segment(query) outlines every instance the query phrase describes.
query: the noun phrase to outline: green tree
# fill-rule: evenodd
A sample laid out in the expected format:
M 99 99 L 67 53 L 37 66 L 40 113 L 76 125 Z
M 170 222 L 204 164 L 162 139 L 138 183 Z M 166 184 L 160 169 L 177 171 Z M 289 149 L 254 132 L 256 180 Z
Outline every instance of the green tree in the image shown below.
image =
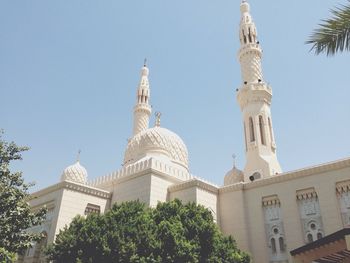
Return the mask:
M 38 225 L 44 220 L 46 212 L 44 208 L 35 213 L 31 212 L 30 206 L 27 202 L 29 195 L 28 190 L 31 185 L 25 183 L 21 172 L 10 172 L 10 162 L 23 159 L 22 158 L 21 152 L 28 150 L 28 147 L 22 147 L 18 146 L 13 142 L 7 142 L 2 139 L 3 132 L 0 130 L 0 262 L 12 262 L 16 259 L 16 254 L 31 246 L 32 243 L 41 239 L 41 235 L 25 231 L 30 227 Z
M 331 10 L 332 15 L 333 15 L 330 19 L 322 20 L 322 22 L 316 30 L 312 34 L 309 39 L 305 42 L 312 45 L 311 49 L 317 54 L 324 53 L 324 52 L 328 55 L 333 55 L 339 51 L 350 51 L 350 0 L 347 5 L 343 5 L 335 8 Z
M 219 230 L 210 212 L 202 206 L 191 203 L 184 205 L 178 200 L 158 204 L 156 208 L 149 208 L 139 201 L 126 202 L 119 205 L 115 204 L 108 212 L 103 215 L 92 214 L 85 218 L 78 216 L 58 234 L 54 244 L 50 245 L 47 251 L 49 259 L 59 262 L 71 263 L 75 262 L 88 263 L 92 262 L 121 263 L 138 262 L 142 263 L 157 262 L 177 262 L 181 263 L 192 262 L 214 263 L 219 262 L 250 262 L 249 256 L 238 249 L 232 237 L 225 237 Z

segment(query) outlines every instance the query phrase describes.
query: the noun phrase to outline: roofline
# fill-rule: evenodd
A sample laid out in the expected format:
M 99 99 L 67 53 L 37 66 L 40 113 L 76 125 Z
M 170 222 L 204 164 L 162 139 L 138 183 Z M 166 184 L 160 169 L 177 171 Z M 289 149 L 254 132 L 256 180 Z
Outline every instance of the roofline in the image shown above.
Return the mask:
M 276 183 L 288 181 L 303 177 L 304 177 L 318 173 L 322 173 L 334 170 L 344 169 L 342 168 L 350 167 L 350 157 L 346 158 L 321 164 L 287 172 L 261 179 L 251 182 L 242 182 L 235 184 L 221 187 L 219 192 L 227 192 L 239 190 L 246 190 L 255 188 Z
M 70 181 L 64 181 L 60 182 L 30 194 L 31 198 L 30 197 L 29 201 L 55 191 L 62 189 L 70 189 L 84 193 L 90 195 L 92 195 L 106 199 L 112 198 L 111 197 L 111 193 L 107 191 L 87 185 L 74 182 Z

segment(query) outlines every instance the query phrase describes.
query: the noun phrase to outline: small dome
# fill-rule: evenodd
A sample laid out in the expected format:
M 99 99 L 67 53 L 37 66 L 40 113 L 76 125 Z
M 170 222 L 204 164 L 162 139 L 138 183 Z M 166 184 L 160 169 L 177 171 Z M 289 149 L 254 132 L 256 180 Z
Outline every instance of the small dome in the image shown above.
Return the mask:
M 186 146 L 182 140 L 178 135 L 167 129 L 157 126 L 143 131 L 135 135 L 128 143 L 127 148 L 125 152 L 124 159 L 124 165 L 128 165 L 136 162 L 147 156 L 160 157 L 167 157 L 171 162 L 179 165 L 188 170 L 188 152 Z
M 227 173 L 224 178 L 224 186 L 225 186 L 238 183 L 244 181 L 244 177 L 243 172 L 235 167 Z
M 250 8 L 249 4 L 247 3 L 249 2 L 243 1 L 242 2 L 240 6 L 241 13 L 244 13 L 249 12 Z
M 81 165 L 80 164 L 78 160 L 75 164 L 69 166 L 64 170 L 62 175 L 61 177 L 61 181 L 69 181 L 85 184 L 87 180 L 87 170 Z

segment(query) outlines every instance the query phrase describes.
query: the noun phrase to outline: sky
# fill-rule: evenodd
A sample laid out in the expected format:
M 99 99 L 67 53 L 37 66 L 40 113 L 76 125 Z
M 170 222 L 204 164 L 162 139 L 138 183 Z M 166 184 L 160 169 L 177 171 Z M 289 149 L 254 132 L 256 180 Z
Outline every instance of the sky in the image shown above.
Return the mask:
M 34 191 L 58 182 L 64 168 L 74 163 L 79 149 L 81 164 L 88 170 L 89 180 L 120 169 L 127 141 L 132 132 L 132 113 L 143 60 L 147 58 L 150 71 L 151 99 L 153 110 L 162 112 L 161 125 L 177 133 L 188 147 L 191 173 L 222 186 L 224 176 L 232 167 L 232 154 L 236 155 L 236 166 L 243 170 L 245 162 L 242 119 L 235 93 L 242 83 L 237 55 L 239 47 L 238 29 L 240 17 L 239 0 L 180 0 L 174 1 L 160 0 L 96 1 L 90 0 L 34 1 L 5 0 L 0 2 L 0 126 L 4 131 L 3 139 L 31 147 L 30 151 L 23 154 L 23 160 L 13 165 L 13 169 L 22 171 L 26 181 L 35 182 Z M 272 116 L 277 147 L 277 155 L 283 171 L 289 171 L 340 159 L 350 157 L 350 102 L 349 67 L 350 53 L 339 54 L 333 57 L 317 56 L 309 52 L 310 46 L 304 44 L 321 19 L 330 17 L 329 10 L 338 3 L 330 0 L 289 1 L 279 0 L 262 1 L 250 0 L 251 12 L 257 27 L 259 40 L 263 50 L 263 66 L 264 78 L 273 88 Z M 149 123 L 154 126 L 154 115 Z

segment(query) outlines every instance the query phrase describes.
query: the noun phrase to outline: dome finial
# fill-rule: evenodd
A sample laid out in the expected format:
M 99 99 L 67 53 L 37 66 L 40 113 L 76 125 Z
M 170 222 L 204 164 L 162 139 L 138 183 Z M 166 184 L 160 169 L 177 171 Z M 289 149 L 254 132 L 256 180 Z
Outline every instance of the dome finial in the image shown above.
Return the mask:
M 76 161 L 79 162 L 80 162 L 80 157 L 81 151 L 79 148 Z
M 155 127 L 160 127 L 160 124 L 161 112 L 157 111 L 155 114 L 156 119 L 155 123 Z
M 233 162 L 233 168 L 236 168 L 236 155 L 234 154 L 232 154 Z

